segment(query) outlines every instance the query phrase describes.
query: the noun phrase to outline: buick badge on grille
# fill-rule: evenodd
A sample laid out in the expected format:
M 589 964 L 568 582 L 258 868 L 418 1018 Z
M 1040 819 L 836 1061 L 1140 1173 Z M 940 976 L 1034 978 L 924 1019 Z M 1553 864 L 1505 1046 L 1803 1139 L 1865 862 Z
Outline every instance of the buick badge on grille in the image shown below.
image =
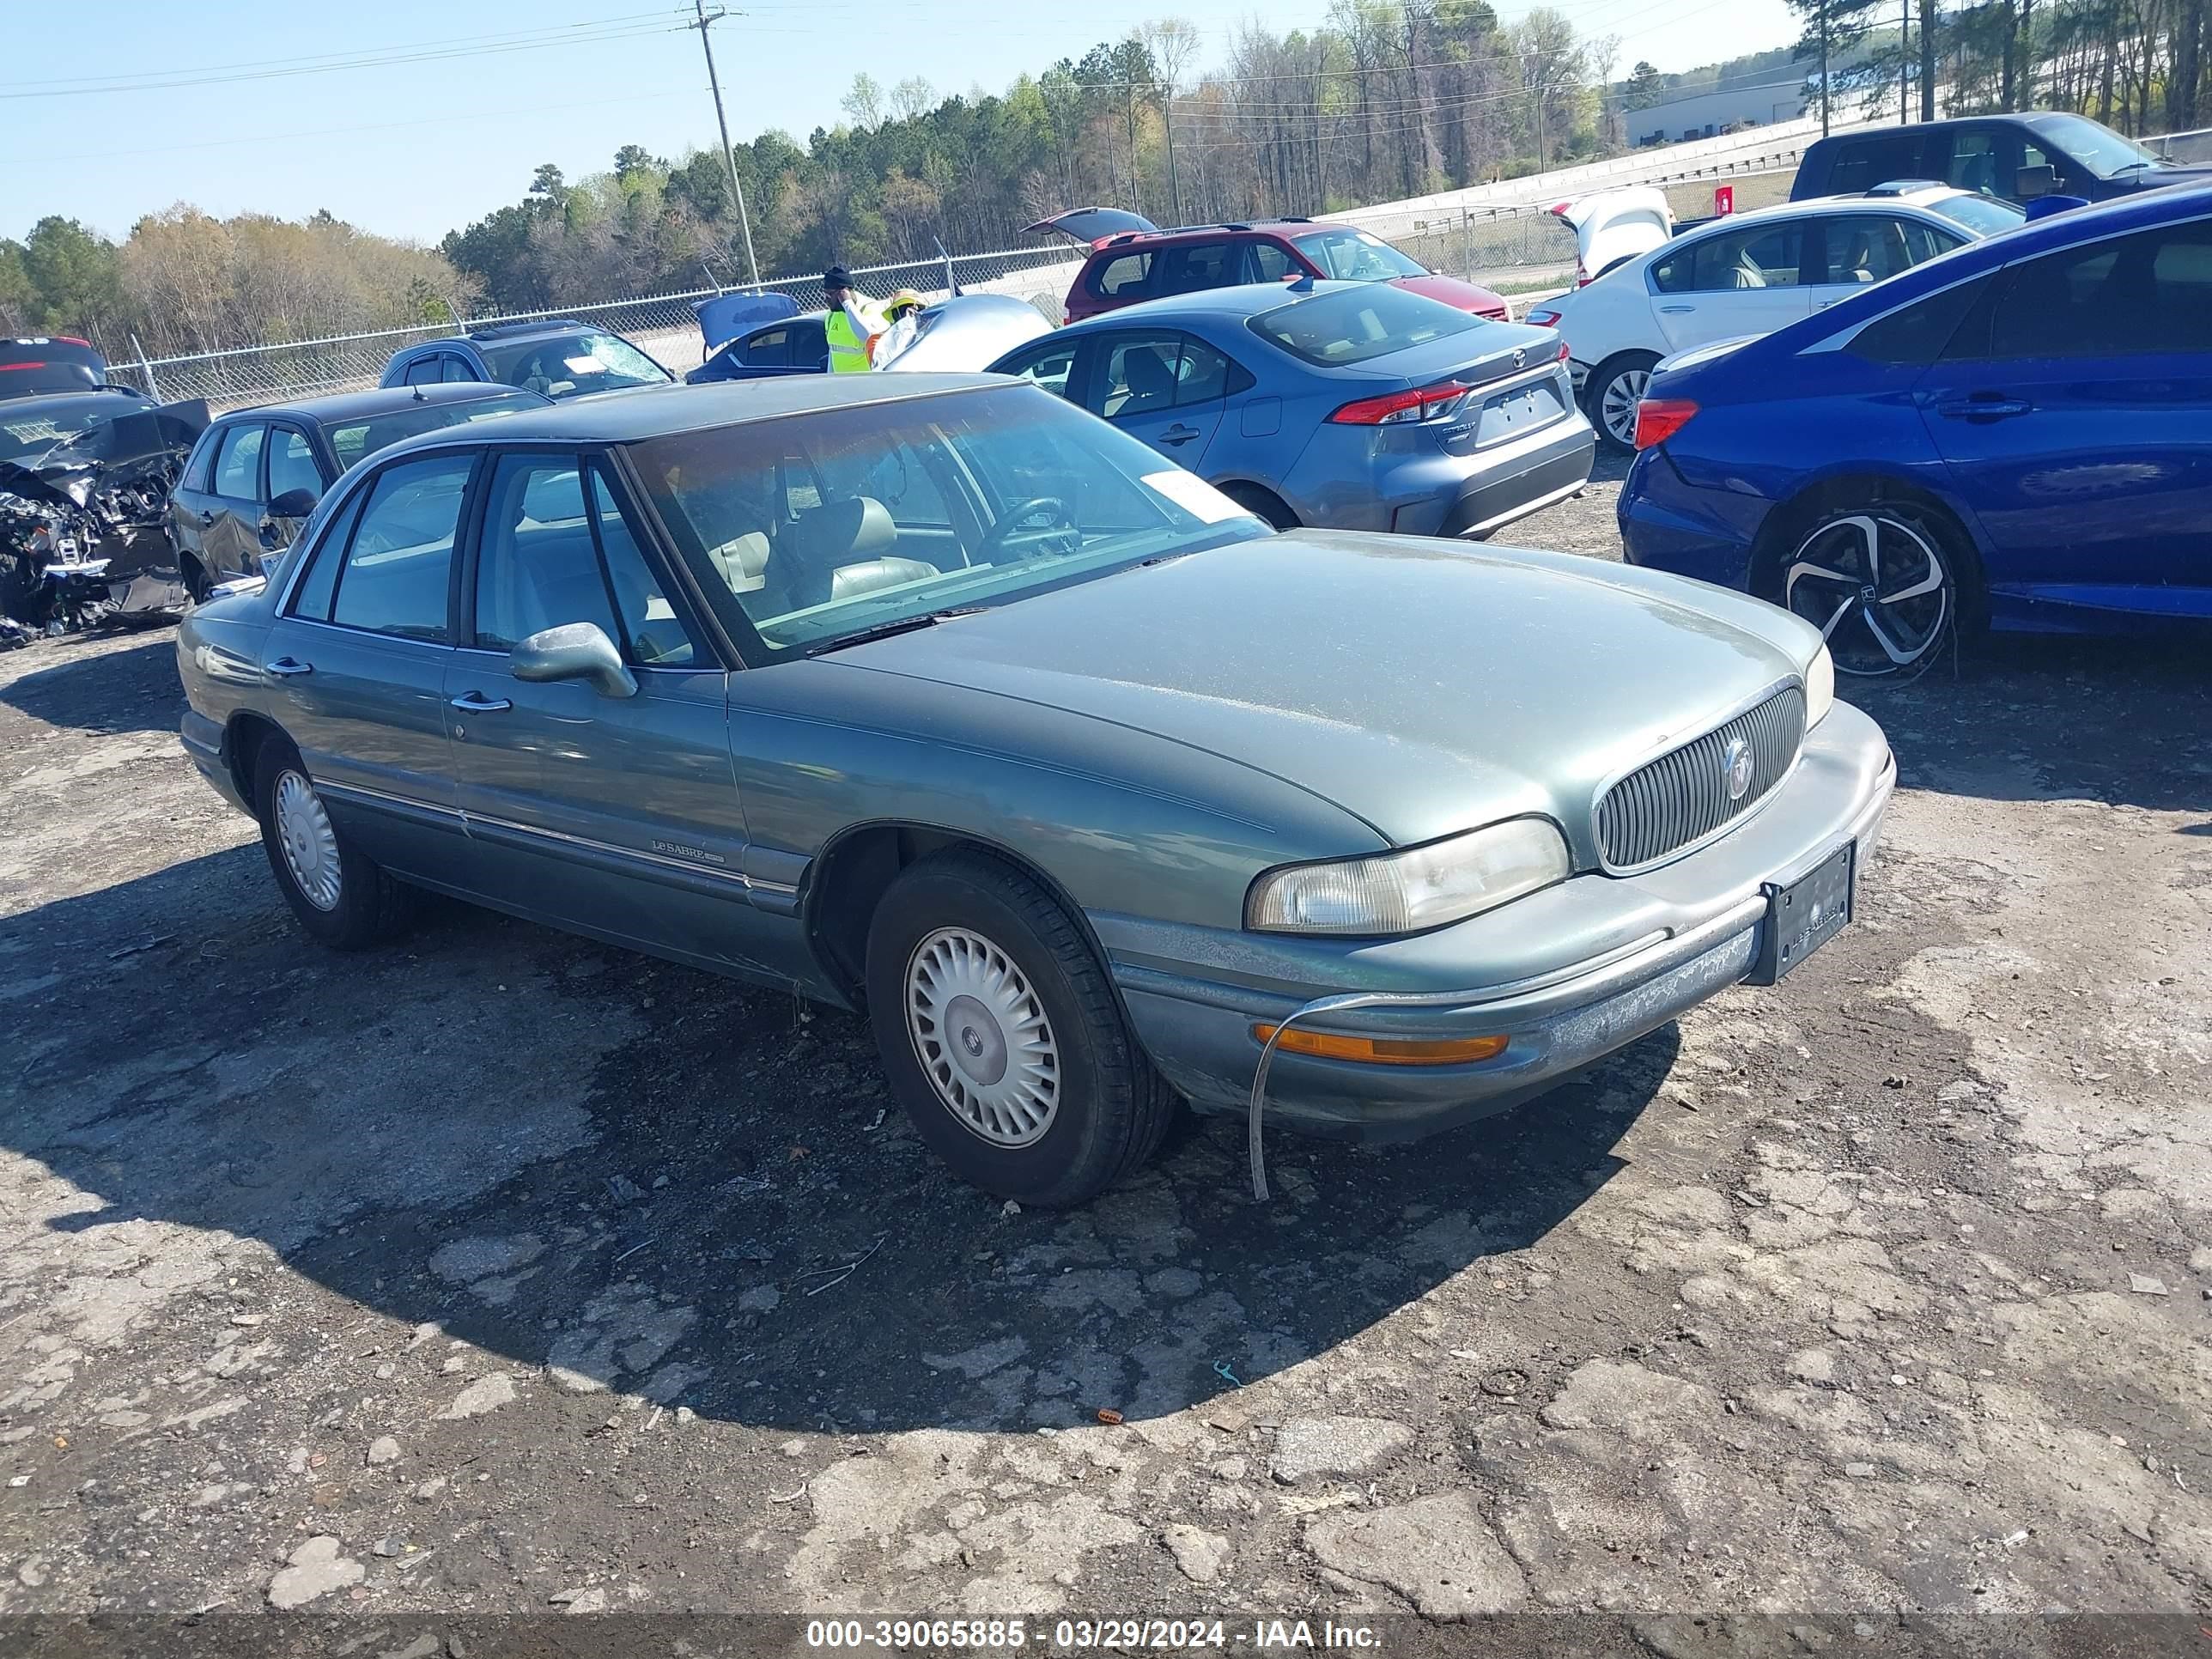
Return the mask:
M 1753 756 L 1750 744 L 1742 737 L 1729 740 L 1722 756 L 1722 775 L 1728 798 L 1732 802 L 1742 800 L 1753 781 Z

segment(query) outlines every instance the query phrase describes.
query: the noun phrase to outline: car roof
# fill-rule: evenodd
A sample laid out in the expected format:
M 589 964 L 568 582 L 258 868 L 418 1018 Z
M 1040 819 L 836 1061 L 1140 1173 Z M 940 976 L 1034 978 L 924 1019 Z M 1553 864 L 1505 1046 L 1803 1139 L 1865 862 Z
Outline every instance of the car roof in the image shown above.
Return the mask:
M 319 424 L 383 414 L 419 404 L 447 404 L 479 401 L 502 394 L 517 394 L 541 404 L 551 401 L 536 393 L 498 382 L 439 382 L 418 386 L 380 387 L 229 410 L 218 418 L 225 422 L 289 416 Z
M 527 340 L 586 330 L 606 332 L 599 325 L 573 318 L 550 318 L 469 328 L 465 338 L 477 343 Z
M 88 387 L 82 390 L 37 393 L 0 400 L 0 419 L 14 421 L 29 415 L 59 412 L 111 404 L 115 404 L 114 413 L 127 412 L 125 405 L 131 409 L 157 407 L 154 400 L 140 393 L 118 387 Z
M 873 404 L 897 402 L 938 393 L 1007 386 L 1018 384 L 1006 377 L 979 374 L 909 374 L 791 375 L 762 380 L 624 389 L 550 404 L 544 409 L 518 411 L 496 422 L 495 441 L 503 443 L 628 444 L 681 433 Z M 379 459 L 462 443 L 481 444 L 492 434 L 490 427 L 447 428 L 403 441 L 380 453 Z
M 1279 229 L 1300 233 L 1320 229 L 1342 229 L 1357 228 L 1329 221 L 1297 217 L 1280 217 L 1118 233 L 1103 240 L 1092 250 L 1094 254 L 1121 251 L 1133 247 L 1149 247 L 1180 240 L 1217 239 L 1220 237 L 1252 234 Z
M 1140 326 L 1147 320 L 1210 316 L 1240 320 L 1322 294 L 1370 287 L 1374 284 L 1317 278 L 1300 287 L 1281 281 L 1201 289 L 1137 303 L 1088 317 L 1054 331 L 1055 335 Z

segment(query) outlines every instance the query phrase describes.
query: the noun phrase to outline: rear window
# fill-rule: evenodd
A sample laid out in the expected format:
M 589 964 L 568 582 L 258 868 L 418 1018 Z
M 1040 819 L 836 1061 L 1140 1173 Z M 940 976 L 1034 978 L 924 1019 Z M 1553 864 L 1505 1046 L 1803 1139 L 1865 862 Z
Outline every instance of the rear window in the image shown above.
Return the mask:
M 483 398 L 410 405 L 374 416 L 333 424 L 325 429 L 336 461 L 343 472 L 365 457 L 412 436 L 456 424 L 471 422 L 524 409 L 544 407 L 538 398 L 515 394 L 501 394 Z
M 2007 201 L 1975 195 L 1961 194 L 1931 199 L 1922 204 L 1929 210 L 1954 222 L 1978 236 L 1987 237 L 2014 228 L 2025 222 L 2025 210 Z
M 1329 367 L 1358 364 L 1486 325 L 1483 320 L 1437 301 L 1385 285 L 1365 283 L 1355 289 L 1321 295 L 1250 318 L 1247 325 L 1261 337 L 1304 362 Z

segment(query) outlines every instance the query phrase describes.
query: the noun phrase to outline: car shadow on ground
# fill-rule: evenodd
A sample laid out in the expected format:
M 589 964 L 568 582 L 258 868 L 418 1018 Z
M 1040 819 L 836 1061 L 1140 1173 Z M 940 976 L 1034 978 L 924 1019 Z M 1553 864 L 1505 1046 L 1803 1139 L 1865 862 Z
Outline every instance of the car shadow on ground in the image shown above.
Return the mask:
M 78 655 L 49 666 L 38 666 L 39 646 L 24 654 L 0 659 L 0 665 L 16 678 L 0 678 L 0 702 L 44 724 L 106 735 L 175 730 L 181 706 L 176 665 L 173 630 L 166 628 L 141 633 L 121 631 L 112 635 L 117 647 L 97 654 Z
M 1976 641 L 1907 687 L 1838 681 L 1838 696 L 1863 708 L 1884 726 L 1899 757 L 1903 786 L 1994 799 L 2078 799 L 2154 810 L 2191 811 L 2212 806 L 2212 750 L 2203 736 L 2212 726 L 2212 679 L 2204 636 L 2121 640 L 1994 634 Z
M 1249 1200 L 1241 1124 L 1185 1122 L 1153 1169 L 1080 1212 L 1017 1213 L 950 1179 L 883 1091 L 865 1022 L 453 904 L 434 904 L 404 941 L 358 957 L 331 957 L 296 939 L 250 846 L 0 921 L 0 963 L 44 939 L 78 940 L 52 1002 L 105 1010 L 97 1024 L 46 1024 L 0 1085 L 3 1143 L 77 1188 L 33 1225 L 83 1234 L 145 1219 L 264 1241 L 295 1271 L 391 1324 L 394 1352 L 423 1322 L 580 1391 L 605 1384 L 755 1425 L 852 1431 L 1069 1425 L 1111 1407 L 1137 1423 L 1208 1401 L 1358 1338 L 1468 1267 L 1543 1239 L 1619 1166 L 1610 1150 L 1666 1077 L 1679 1045 L 1669 1027 L 1521 1111 L 1412 1146 L 1372 1149 L 1269 1135 L 1272 1203 Z

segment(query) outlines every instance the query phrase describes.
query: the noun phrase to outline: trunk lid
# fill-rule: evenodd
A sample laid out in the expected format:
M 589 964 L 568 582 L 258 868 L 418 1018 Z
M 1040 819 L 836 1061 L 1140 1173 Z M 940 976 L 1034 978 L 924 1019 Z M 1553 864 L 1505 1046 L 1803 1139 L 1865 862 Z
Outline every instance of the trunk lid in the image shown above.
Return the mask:
M 1066 210 L 1024 228 L 1024 234 L 1057 234 L 1086 245 L 1092 245 L 1107 237 L 1122 234 L 1154 232 L 1158 228 L 1140 215 L 1121 210 L 1094 206 Z

